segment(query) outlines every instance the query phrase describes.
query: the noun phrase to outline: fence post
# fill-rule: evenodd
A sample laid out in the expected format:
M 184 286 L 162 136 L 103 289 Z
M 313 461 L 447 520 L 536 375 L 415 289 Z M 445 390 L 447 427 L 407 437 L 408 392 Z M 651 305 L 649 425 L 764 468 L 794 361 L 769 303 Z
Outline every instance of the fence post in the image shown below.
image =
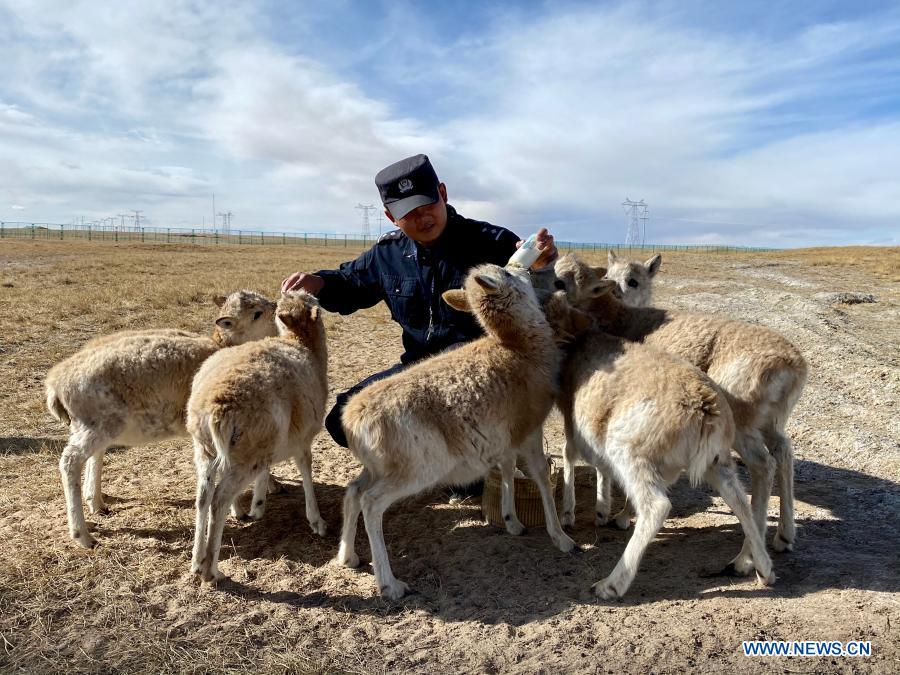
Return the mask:
M 283 245 L 286 245 L 286 233 L 283 232 L 282 235 L 282 241 Z
M 346 249 L 347 245 L 347 235 L 345 232 L 344 237 L 344 246 Z
M 92 240 L 92 236 L 91 225 L 88 225 L 87 231 L 88 235 L 88 240 L 90 241 Z
M 193 228 L 191 228 L 191 240 L 192 244 L 195 244 L 196 243 L 195 234 L 195 229 Z
M 167 228 L 166 235 L 167 233 L 166 242 L 169 243 L 170 241 L 170 228 Z
M 308 245 L 308 234 L 306 233 L 304 233 L 304 244 L 305 246 Z
M 0 223 L 0 239 L 4 238 L 4 224 L 1 220 Z
M 141 242 L 143 243 L 145 240 L 145 228 L 142 227 L 140 230 L 141 234 Z

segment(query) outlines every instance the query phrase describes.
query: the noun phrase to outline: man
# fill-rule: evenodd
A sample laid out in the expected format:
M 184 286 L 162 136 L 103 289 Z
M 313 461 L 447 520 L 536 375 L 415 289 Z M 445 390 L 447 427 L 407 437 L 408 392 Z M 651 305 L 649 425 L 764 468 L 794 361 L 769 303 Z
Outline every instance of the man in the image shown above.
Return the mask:
M 454 310 L 441 299 L 444 290 L 461 287 L 467 272 L 472 267 L 484 263 L 505 264 L 521 243 L 516 235 L 503 228 L 462 217 L 448 204 L 446 187 L 438 178 L 427 156 L 420 154 L 390 165 L 378 173 L 375 179 L 388 219 L 400 228 L 384 234 L 374 246 L 354 260 L 342 264 L 338 270 L 322 270 L 312 273 L 296 272 L 283 281 L 282 290 L 303 289 L 317 296 L 322 307 L 327 310 L 347 314 L 373 306 L 383 300 L 389 307 L 392 317 L 403 329 L 402 339 L 405 351 L 399 364 L 371 376 L 339 395 L 325 422 L 326 428 L 336 443 L 347 448 L 347 441 L 341 423 L 341 413 L 348 399 L 364 387 L 399 371 L 419 360 L 479 337 L 483 333 L 472 315 Z M 537 237 L 541 255 L 532 267 L 542 267 L 558 257 L 553 237 L 542 228 Z

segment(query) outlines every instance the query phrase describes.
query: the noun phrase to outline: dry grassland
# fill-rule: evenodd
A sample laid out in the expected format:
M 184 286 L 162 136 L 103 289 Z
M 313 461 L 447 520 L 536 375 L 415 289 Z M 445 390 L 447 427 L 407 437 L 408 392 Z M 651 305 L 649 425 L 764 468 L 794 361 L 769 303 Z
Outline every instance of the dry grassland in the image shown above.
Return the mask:
M 261 523 L 228 523 L 223 541 L 222 569 L 232 580 L 203 588 L 188 572 L 193 522 L 194 475 L 188 441 L 180 440 L 108 453 L 104 487 L 111 514 L 91 517 L 100 546 L 88 552 L 69 542 L 57 464 L 66 430 L 44 410 L 42 381 L 49 367 L 95 336 L 123 328 L 174 327 L 206 332 L 214 312 L 209 295 L 245 287 L 272 294 L 291 270 L 329 267 L 355 254 L 353 250 L 273 247 L 227 248 L 70 242 L 1 241 L 0 251 L 0 466 L 0 670 L 7 672 L 220 672 L 684 672 L 900 672 L 900 409 L 900 252 L 896 249 L 821 249 L 763 254 L 665 254 L 657 299 L 662 306 L 722 313 L 777 328 L 797 344 L 810 362 L 810 382 L 787 429 L 796 448 L 797 552 L 772 556 L 779 583 L 767 590 L 750 581 L 703 576 L 731 559 L 742 543 L 737 521 L 717 497 L 679 482 L 672 490 L 672 516 L 648 551 L 636 581 L 622 603 L 600 603 L 588 594 L 589 585 L 609 573 L 630 534 L 591 525 L 593 481 L 588 470 L 578 473 L 579 521 L 572 536 L 587 550 L 578 557 L 557 552 L 543 530 L 514 538 L 481 522 L 477 504 L 448 505 L 438 491 L 393 506 L 384 522 L 395 572 L 419 592 L 396 605 L 377 598 L 372 573 L 334 567 L 343 486 L 359 470 L 352 458 L 322 433 L 314 445 L 314 473 L 319 504 L 331 530 L 323 541 L 311 534 L 303 516 L 303 491 L 293 466 L 276 468 L 288 490 L 272 496 Z M 399 330 L 380 307 L 350 316 L 328 315 L 331 394 L 395 362 L 400 353 Z M 739 644 L 746 639 L 871 640 L 871 658 L 744 658 Z M 871 292 L 877 303 L 845 305 L 822 299 L 830 292 Z M 558 456 L 561 444 L 559 419 L 548 424 L 548 448 Z M 360 553 L 369 552 L 362 526 Z

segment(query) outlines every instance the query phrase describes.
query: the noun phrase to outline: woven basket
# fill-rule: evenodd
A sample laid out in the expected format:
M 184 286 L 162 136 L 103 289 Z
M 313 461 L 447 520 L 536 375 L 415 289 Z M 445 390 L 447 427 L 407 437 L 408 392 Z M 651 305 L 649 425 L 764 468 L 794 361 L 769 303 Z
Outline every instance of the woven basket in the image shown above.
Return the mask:
M 518 518 L 525 527 L 536 527 L 545 525 L 544 510 L 539 488 L 535 482 L 529 478 L 523 478 L 515 477 L 515 505 Z M 501 499 L 502 483 L 499 468 L 494 468 L 488 475 L 485 480 L 482 498 L 482 512 L 486 521 L 496 526 L 505 527 L 501 507 Z M 557 469 L 551 464 L 550 483 L 555 503 L 555 496 L 557 481 Z

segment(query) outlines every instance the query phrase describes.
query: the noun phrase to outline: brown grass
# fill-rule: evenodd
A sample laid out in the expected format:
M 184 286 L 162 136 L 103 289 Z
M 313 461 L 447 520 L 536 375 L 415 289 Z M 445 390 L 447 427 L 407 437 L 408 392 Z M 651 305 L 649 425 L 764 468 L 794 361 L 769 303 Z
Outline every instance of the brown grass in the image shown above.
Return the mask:
M 881 280 L 900 283 L 900 247 L 887 247 L 855 246 L 853 247 L 824 247 L 792 250 L 766 254 L 774 259 L 788 258 L 801 261 L 814 267 L 825 266 L 845 267 L 863 271 Z
M 215 311 L 208 296 L 246 286 L 273 295 L 288 272 L 333 266 L 356 253 L 342 248 L 210 247 L 4 240 L 0 253 L 0 456 L 0 672 L 221 672 L 553 671 L 678 672 L 691 668 L 724 672 L 760 672 L 789 666 L 781 659 L 748 660 L 738 654 L 741 639 L 870 639 L 876 652 L 871 659 L 790 661 L 790 672 L 895 672 L 900 656 L 896 517 L 900 499 L 897 407 L 900 375 L 897 341 L 898 287 L 878 263 L 896 265 L 897 251 L 817 250 L 748 255 L 664 254 L 659 299 L 665 304 L 725 313 L 774 326 L 793 339 L 810 359 L 812 378 L 789 427 L 798 454 L 797 485 L 800 538 L 797 552 L 773 560 L 780 582 L 771 590 L 758 589 L 750 581 L 700 577 L 701 569 L 724 564 L 741 546 L 735 519 L 711 493 L 675 486 L 672 517 L 648 553 L 631 593 L 622 603 L 600 604 L 587 595 L 589 585 L 611 570 L 629 534 L 592 527 L 590 472 L 579 473 L 579 523 L 572 536 L 587 549 L 580 557 L 556 552 L 542 530 L 515 539 L 481 523 L 476 505 L 449 506 L 437 491 L 392 508 L 384 525 L 395 571 L 419 592 L 398 606 L 377 599 L 371 574 L 333 567 L 343 486 L 359 469 L 347 453 L 321 434 L 314 445 L 314 473 L 320 506 L 331 530 L 323 541 L 310 533 L 303 517 L 303 492 L 292 466 L 275 470 L 289 489 L 271 497 L 263 522 L 226 526 L 222 568 L 232 581 L 201 588 L 188 572 L 193 522 L 194 475 L 187 440 L 108 453 L 104 485 L 112 513 L 93 518 L 100 547 L 84 552 L 67 539 L 61 486 L 56 467 L 66 430 L 44 410 L 42 382 L 48 367 L 97 335 L 124 328 L 175 327 L 206 332 Z M 398 359 L 399 330 L 382 306 L 347 317 L 328 315 L 331 395 Z M 817 304 L 814 295 L 821 290 L 873 290 L 880 302 L 838 309 Z M 553 452 L 561 446 L 560 422 L 553 417 L 546 430 Z M 602 264 L 605 251 L 588 257 Z M 360 552 L 368 550 L 360 527 Z

